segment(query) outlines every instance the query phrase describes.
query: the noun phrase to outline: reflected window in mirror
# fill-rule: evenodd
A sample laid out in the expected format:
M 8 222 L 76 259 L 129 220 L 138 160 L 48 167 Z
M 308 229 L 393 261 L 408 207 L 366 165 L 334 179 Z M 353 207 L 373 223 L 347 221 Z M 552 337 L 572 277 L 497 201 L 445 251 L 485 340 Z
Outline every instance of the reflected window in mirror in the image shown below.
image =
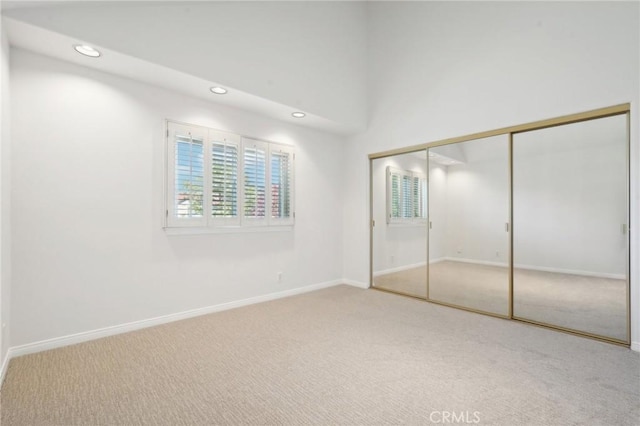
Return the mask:
M 427 180 L 425 175 L 419 172 L 408 170 L 404 170 L 388 166 L 386 169 L 387 191 L 387 224 L 403 224 L 424 223 L 427 218 Z

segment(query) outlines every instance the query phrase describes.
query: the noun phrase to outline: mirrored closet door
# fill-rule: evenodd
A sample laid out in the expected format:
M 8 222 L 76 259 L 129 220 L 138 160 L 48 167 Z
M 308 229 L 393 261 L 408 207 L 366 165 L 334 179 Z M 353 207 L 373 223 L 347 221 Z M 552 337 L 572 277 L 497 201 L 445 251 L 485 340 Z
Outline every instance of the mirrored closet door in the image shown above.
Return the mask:
M 372 213 L 372 283 L 374 287 L 415 297 L 427 298 L 427 271 L 426 267 L 427 249 L 427 160 L 426 149 L 414 152 L 375 159 L 371 163 Z
M 628 263 L 627 151 L 628 147 L 627 114 L 513 134 L 513 182 L 514 282 L 513 317 L 628 343 Z
M 436 147 L 428 149 L 429 165 L 429 243 L 428 298 L 433 301 L 502 316 L 509 316 L 509 139 L 507 134 Z
M 629 103 L 427 144 L 416 147 L 370 155 L 371 177 L 371 284 L 376 288 L 462 309 L 541 325 L 625 345 L 630 343 L 629 230 Z

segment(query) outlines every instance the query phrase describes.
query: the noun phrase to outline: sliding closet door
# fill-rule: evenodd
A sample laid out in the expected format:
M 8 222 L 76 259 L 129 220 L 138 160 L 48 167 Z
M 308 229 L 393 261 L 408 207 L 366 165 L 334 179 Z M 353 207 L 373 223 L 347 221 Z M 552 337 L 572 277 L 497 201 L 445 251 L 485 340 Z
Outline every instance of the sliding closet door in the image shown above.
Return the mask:
M 508 134 L 493 137 L 429 148 L 429 265 L 429 300 L 502 316 L 509 316 L 509 143 Z
M 626 114 L 515 134 L 513 138 L 514 306 L 514 317 L 628 343 L 628 264 L 627 149 L 628 143 L 627 118 Z
M 372 197 L 372 285 L 377 288 L 425 299 L 427 294 L 426 271 L 427 245 L 427 170 L 426 150 L 381 158 L 371 161 Z

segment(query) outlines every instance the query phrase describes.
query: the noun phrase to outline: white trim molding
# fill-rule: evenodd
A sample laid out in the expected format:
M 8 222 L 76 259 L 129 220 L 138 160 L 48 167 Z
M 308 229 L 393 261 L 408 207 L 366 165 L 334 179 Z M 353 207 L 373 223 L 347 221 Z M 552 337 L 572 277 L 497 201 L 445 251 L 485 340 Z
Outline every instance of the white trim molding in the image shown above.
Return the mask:
M 363 289 L 367 289 L 370 288 L 369 284 L 363 282 L 347 279 L 343 279 L 342 282 L 344 284 Z
M 337 279 L 283 291 L 253 297 L 249 298 L 195 309 L 127 323 L 78 333 L 35 342 L 10 348 L 5 364 L 10 358 L 62 347 L 85 342 L 150 327 L 199 316 L 273 300 L 310 292 L 346 283 L 343 279 Z
M 613 279 L 624 279 L 627 277 L 623 274 L 618 274 L 598 272 L 579 270 L 574 270 L 558 268 L 553 268 L 541 266 L 526 265 L 520 264 L 515 264 L 514 268 L 519 269 L 548 272 L 584 276 Z M 498 262 L 452 257 L 445 257 L 444 260 L 483 265 L 502 267 L 507 268 L 510 264 L 503 262 Z
M 636 342 L 632 342 L 630 346 L 631 350 L 638 352 L 640 352 L 640 341 Z
M 1 366 L 0 367 L 0 390 L 1 388 L 3 383 L 8 369 L 9 362 L 12 357 L 12 352 L 11 347 L 7 352 Z
M 399 272 L 416 268 L 422 267 L 426 265 L 426 262 L 417 262 L 419 263 L 410 264 L 378 271 L 373 272 L 373 276 L 375 277 L 392 273 Z

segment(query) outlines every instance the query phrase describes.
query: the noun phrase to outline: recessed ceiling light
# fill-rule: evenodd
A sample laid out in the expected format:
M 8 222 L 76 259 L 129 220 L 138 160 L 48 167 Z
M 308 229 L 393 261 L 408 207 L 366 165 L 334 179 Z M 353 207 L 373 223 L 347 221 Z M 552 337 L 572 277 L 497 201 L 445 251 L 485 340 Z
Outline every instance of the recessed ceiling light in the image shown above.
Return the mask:
M 99 57 L 102 55 L 99 51 L 92 47 L 87 45 L 73 45 L 74 48 L 77 52 L 90 57 Z
M 303 112 L 293 112 L 292 115 L 293 117 L 298 118 L 302 118 L 306 116 L 307 115 Z
M 211 87 L 210 90 L 212 92 L 220 95 L 225 94 L 228 92 L 227 89 L 220 87 Z

